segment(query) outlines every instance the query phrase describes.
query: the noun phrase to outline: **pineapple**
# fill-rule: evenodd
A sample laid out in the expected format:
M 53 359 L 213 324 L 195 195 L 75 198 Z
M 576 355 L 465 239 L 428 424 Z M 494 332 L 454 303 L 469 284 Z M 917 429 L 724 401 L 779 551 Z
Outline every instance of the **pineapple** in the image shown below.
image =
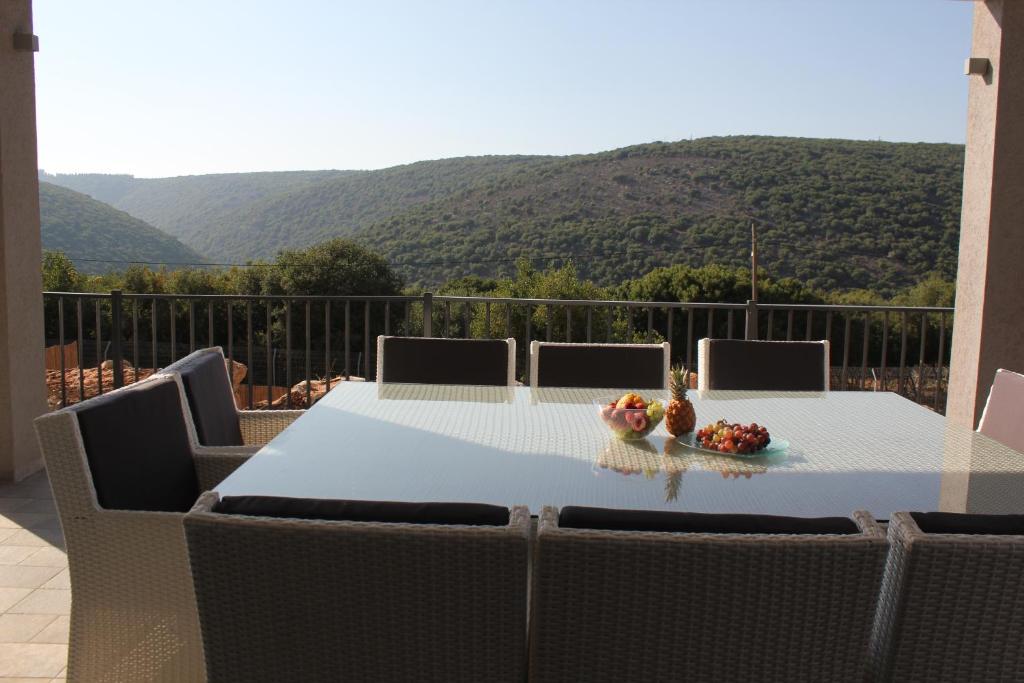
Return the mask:
M 667 431 L 674 436 L 680 436 L 694 431 L 696 420 L 695 410 L 692 404 L 687 398 L 687 391 L 689 387 L 689 371 L 683 369 L 680 365 L 672 368 L 670 372 L 669 383 L 671 398 L 665 411 L 665 423 Z

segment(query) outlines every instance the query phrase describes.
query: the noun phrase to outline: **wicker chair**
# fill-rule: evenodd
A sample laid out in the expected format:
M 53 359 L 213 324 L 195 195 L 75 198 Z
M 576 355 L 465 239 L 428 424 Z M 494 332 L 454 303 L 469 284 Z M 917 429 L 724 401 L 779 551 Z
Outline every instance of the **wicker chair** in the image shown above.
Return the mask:
M 376 376 L 378 382 L 465 385 L 515 386 L 516 352 L 515 339 L 459 339 L 383 336 L 377 337 L 377 353 Z
M 222 514 L 215 491 L 203 495 L 184 521 L 201 621 L 207 674 L 210 681 L 410 681 L 523 682 L 526 670 L 526 630 L 529 512 L 521 507 L 504 510 L 504 526 L 476 526 L 421 523 L 390 523 L 323 519 L 322 511 L 341 501 L 272 500 L 314 505 L 318 513 L 262 516 L 251 508 L 246 514 Z
M 192 449 L 192 427 L 179 377 L 159 375 L 35 419 L 35 426 L 62 526 L 68 555 L 72 593 L 68 665 L 68 681 L 203 681 L 198 625 L 181 521 L 202 488 L 216 486 L 221 472 L 245 461 L 249 453 L 230 449 Z
M 164 368 L 161 372 L 179 374 L 182 380 L 199 439 L 199 446 L 250 446 L 253 452 L 270 441 L 302 414 L 303 410 L 260 410 L 250 411 L 237 409 L 228 368 L 221 347 L 213 347 L 198 350 Z
M 1024 681 L 1024 548 L 1024 518 L 1020 516 L 928 514 L 899 512 L 891 516 L 888 533 L 890 549 L 872 641 L 872 661 L 876 680 L 916 683 Z
M 711 390 L 803 391 L 822 392 L 830 389 L 830 345 L 828 341 L 762 341 L 702 338 L 698 343 L 698 389 L 702 391 Z
M 540 516 L 532 582 L 530 638 L 530 681 L 553 681 L 691 681 L 783 683 L 863 681 L 870 633 L 886 551 L 884 532 L 868 513 L 856 512 L 846 534 L 735 533 L 736 519 L 749 518 L 755 528 L 766 518 L 729 514 L 731 533 L 693 533 L 566 528 L 556 508 L 546 507 Z M 637 513 L 633 511 L 606 511 L 612 519 Z M 656 516 L 708 517 L 675 513 L 638 513 Z M 805 520 L 812 525 L 833 520 Z
M 667 389 L 671 352 L 670 343 L 654 344 L 580 344 L 543 342 L 533 341 L 530 347 L 530 386 L 535 387 L 573 387 L 627 389 Z
M 1024 453 L 1024 397 L 1024 375 L 998 368 L 978 427 L 979 432 L 1023 453 Z

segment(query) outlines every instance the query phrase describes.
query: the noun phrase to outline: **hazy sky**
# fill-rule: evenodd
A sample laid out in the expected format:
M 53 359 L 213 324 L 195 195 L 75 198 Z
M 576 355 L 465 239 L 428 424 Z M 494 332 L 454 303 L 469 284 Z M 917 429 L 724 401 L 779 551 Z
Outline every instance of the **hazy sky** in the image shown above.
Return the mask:
M 433 0 L 429 1 L 198 0 L 35 0 L 40 167 L 52 172 L 112 172 L 159 176 L 238 171 L 383 167 L 424 159 L 495 153 L 561 154 L 598 151 L 642 142 L 735 134 L 963 142 L 968 82 L 961 69 L 970 47 L 972 3 L 947 0 L 618 0 Z

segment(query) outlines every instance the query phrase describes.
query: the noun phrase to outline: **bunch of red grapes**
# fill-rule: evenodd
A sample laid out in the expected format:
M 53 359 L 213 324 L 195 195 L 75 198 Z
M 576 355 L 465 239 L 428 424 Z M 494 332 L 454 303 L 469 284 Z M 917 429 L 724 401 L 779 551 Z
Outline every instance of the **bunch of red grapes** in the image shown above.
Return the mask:
M 697 440 L 701 447 L 723 453 L 740 454 L 748 454 L 755 453 L 767 447 L 770 442 L 770 436 L 767 429 L 754 423 L 749 425 L 729 424 L 724 420 L 720 420 L 716 423 L 710 424 L 696 432 Z

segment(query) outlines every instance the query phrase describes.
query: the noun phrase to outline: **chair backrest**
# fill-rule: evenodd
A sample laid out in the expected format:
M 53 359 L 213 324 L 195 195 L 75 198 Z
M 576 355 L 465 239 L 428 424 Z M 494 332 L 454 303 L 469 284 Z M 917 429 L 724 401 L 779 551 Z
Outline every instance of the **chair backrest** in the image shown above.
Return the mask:
M 99 508 L 108 509 L 188 512 L 199 493 L 189 432 L 193 427 L 185 414 L 186 408 L 180 380 L 174 376 L 157 375 L 142 381 L 37 418 L 36 429 L 61 518 L 80 518 Z
M 714 339 L 705 338 L 698 341 L 698 390 L 812 391 L 817 392 L 828 391 L 830 387 L 829 361 L 830 346 L 828 341 L 799 342 Z
M 1024 375 L 999 368 L 996 373 L 978 428 L 979 432 L 1024 453 Z
M 131 385 L 37 418 L 35 426 L 60 519 L 66 548 L 73 602 L 70 621 L 68 680 L 201 681 L 203 668 L 199 628 L 181 521 L 198 496 L 197 473 L 192 459 L 195 436 L 178 375 L 156 375 Z
M 533 341 L 530 348 L 530 382 L 532 387 L 567 387 L 633 389 L 665 389 L 667 385 L 671 353 L 669 343 L 655 344 L 587 344 L 553 343 Z
M 946 513 L 896 513 L 890 517 L 888 536 L 890 548 L 872 640 L 871 655 L 874 681 L 1021 681 L 1024 670 L 1024 650 L 1021 646 L 1024 603 L 1021 592 L 1021 578 L 1024 574 L 1024 515 L 961 515 Z
M 459 339 L 379 336 L 377 340 L 377 382 L 388 382 L 432 384 L 511 386 L 515 385 L 515 339 L 511 338 L 503 340 L 491 339 Z
M 854 512 L 852 519 L 802 520 L 790 518 L 577 510 L 545 508 L 539 519 L 531 593 L 530 680 L 539 682 L 572 680 L 602 682 L 637 680 L 863 682 L 868 641 L 886 552 L 884 532 L 868 513 Z M 624 518 L 641 531 L 606 528 L 622 524 Z M 749 637 L 755 634 L 778 634 L 778 638 Z
M 200 617 L 208 680 L 313 680 L 525 681 L 528 544 L 530 517 L 526 508 L 500 509 L 502 520 L 495 520 L 491 506 L 432 506 L 428 505 L 268 499 L 218 502 L 216 493 L 206 493 L 184 520 Z M 401 522 L 348 521 L 350 514 L 362 519 L 389 519 Z M 454 520 L 479 524 L 434 524 Z
M 161 372 L 180 374 L 200 445 L 213 447 L 222 446 L 243 446 L 243 439 L 232 386 L 221 346 L 197 350 L 165 368 Z

